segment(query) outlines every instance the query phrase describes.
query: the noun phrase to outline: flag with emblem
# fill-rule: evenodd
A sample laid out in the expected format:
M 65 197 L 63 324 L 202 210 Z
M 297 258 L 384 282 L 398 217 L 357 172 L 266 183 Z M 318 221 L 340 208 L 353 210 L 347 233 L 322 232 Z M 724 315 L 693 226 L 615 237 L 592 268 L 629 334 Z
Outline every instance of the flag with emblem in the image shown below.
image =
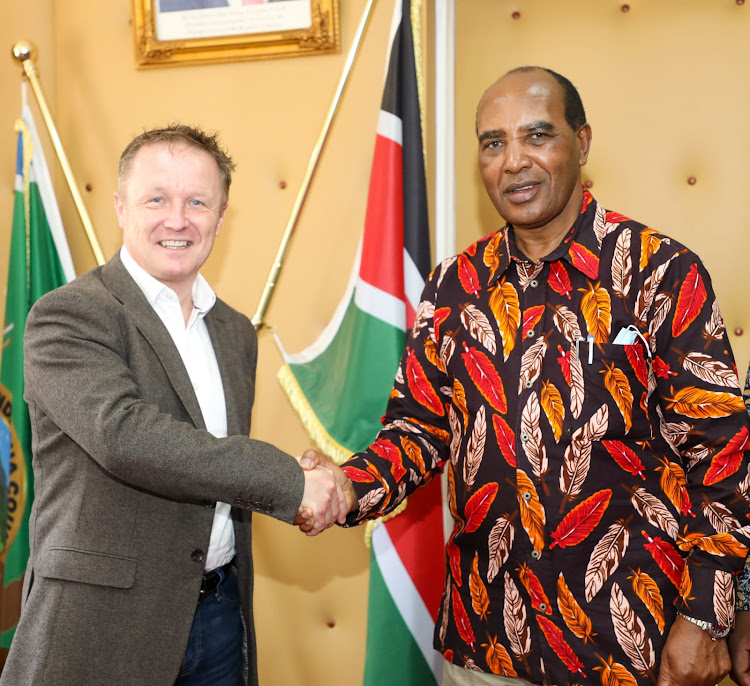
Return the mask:
M 33 482 L 31 468 L 31 432 L 28 410 L 23 398 L 23 333 L 29 309 L 42 295 L 74 278 L 74 269 L 48 169 L 30 109 L 25 104 L 15 126 L 17 134 L 17 153 L 14 200 L 0 369 L 0 460 L 2 464 L 2 524 L 0 528 L 2 584 L 0 591 L 0 663 L 4 663 L 20 613 L 22 583 L 29 553 L 28 518 L 33 496 Z
M 339 461 L 367 447 L 377 434 L 392 384 L 431 264 L 419 95 L 414 24 L 420 13 L 416 1 L 397 0 L 389 40 L 386 75 L 375 144 L 364 229 L 347 290 L 328 326 L 314 344 L 298 354 L 288 355 L 278 377 L 312 438 L 322 450 Z M 442 657 L 432 648 L 432 635 L 441 597 L 445 566 L 440 480 L 436 479 L 408 499 L 405 511 L 372 530 L 366 662 L 364 685 L 423 686 L 440 683 Z

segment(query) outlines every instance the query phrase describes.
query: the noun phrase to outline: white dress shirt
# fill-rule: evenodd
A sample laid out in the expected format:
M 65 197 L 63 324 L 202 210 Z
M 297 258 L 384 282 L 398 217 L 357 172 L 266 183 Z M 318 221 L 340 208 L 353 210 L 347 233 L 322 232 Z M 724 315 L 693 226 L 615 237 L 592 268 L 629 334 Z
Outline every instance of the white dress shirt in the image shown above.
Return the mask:
M 216 295 L 203 277 L 198 274 L 192 288 L 193 310 L 186 325 L 178 297 L 174 290 L 163 284 L 138 265 L 123 246 L 120 252 L 122 263 L 165 326 L 174 342 L 189 375 L 208 431 L 216 437 L 227 437 L 227 421 L 224 391 L 217 360 L 204 318 L 216 302 Z M 217 501 L 208 550 L 204 562 L 204 569 L 210 570 L 228 563 L 235 556 L 235 539 L 229 504 Z

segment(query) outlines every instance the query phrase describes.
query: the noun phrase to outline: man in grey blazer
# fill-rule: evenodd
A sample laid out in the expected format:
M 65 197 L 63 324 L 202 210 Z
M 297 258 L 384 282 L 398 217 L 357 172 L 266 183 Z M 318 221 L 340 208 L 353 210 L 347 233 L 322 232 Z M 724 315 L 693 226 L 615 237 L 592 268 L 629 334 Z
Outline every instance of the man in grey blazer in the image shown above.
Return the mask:
M 25 398 L 30 407 L 36 497 L 30 519 L 31 552 L 25 578 L 23 611 L 0 683 L 4 686 L 233 686 L 258 683 L 252 609 L 251 512 L 256 511 L 290 523 L 308 516 L 318 531 L 344 517 L 344 496 L 328 470 L 303 471 L 295 458 L 269 444 L 249 438 L 258 343 L 250 321 L 217 298 L 198 271 L 209 255 L 223 220 L 234 165 L 214 137 L 191 127 L 177 125 L 142 133 L 127 146 L 121 158 L 115 205 L 124 240 L 123 248 L 111 261 L 40 299 L 29 315 L 25 336 Z

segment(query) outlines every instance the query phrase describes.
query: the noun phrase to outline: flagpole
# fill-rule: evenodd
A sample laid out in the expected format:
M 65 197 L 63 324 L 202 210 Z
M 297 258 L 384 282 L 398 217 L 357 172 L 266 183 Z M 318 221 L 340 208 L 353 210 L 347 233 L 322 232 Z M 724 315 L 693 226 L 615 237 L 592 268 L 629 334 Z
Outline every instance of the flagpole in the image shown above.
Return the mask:
M 369 19 L 375 0 L 368 0 L 367 4 L 351 47 L 331 105 L 312 152 L 302 183 L 291 212 L 288 222 L 262 294 L 257 310 L 251 321 L 257 330 L 263 327 L 265 315 L 275 288 L 301 209 L 305 199 L 332 121 L 337 109 L 360 45 L 361 39 Z
M 78 211 L 79 216 L 98 264 L 103 265 L 105 260 L 90 218 L 86 209 L 72 170 L 64 150 L 40 84 L 34 60 L 36 53 L 36 48 L 29 41 L 18 41 L 13 45 L 12 52 L 14 58 L 22 64 L 25 75 L 31 84 L 53 145 Z

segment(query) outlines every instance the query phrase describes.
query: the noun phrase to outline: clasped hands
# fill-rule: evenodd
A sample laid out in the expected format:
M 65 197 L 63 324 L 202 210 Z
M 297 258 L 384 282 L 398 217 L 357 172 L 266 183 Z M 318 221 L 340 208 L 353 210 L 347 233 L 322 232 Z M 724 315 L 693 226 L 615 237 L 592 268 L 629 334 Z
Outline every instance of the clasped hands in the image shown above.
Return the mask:
M 317 450 L 309 449 L 304 452 L 298 463 L 304 470 L 305 482 L 302 501 L 294 522 L 301 530 L 309 536 L 317 535 L 337 522 L 343 524 L 348 513 L 355 508 L 357 499 L 351 482 L 339 466 Z

